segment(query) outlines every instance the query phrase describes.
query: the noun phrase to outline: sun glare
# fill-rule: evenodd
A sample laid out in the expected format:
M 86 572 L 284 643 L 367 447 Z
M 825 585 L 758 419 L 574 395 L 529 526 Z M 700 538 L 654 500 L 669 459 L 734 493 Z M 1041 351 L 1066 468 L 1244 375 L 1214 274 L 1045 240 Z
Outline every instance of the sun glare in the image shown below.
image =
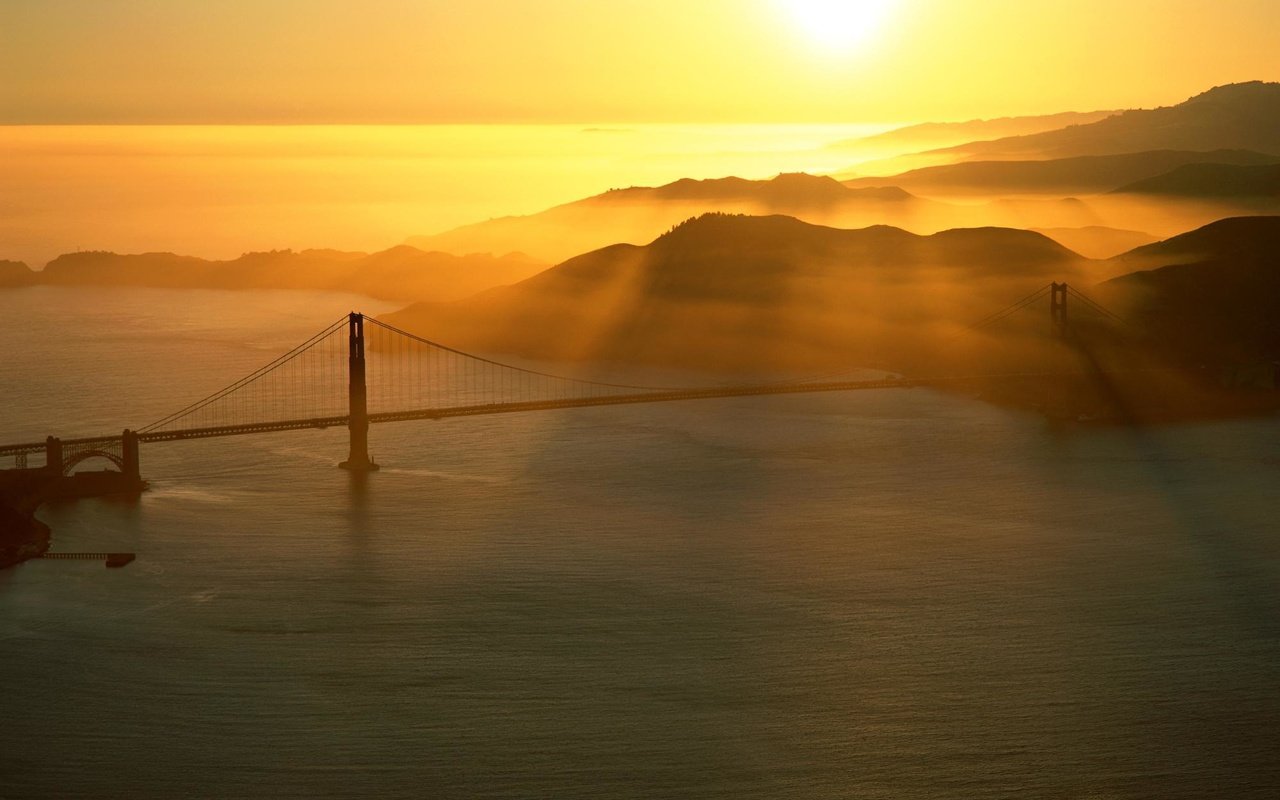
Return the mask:
M 779 3 L 809 40 L 827 50 L 837 52 L 849 52 L 865 46 L 880 30 L 888 13 L 895 4 L 895 0 L 779 0 Z

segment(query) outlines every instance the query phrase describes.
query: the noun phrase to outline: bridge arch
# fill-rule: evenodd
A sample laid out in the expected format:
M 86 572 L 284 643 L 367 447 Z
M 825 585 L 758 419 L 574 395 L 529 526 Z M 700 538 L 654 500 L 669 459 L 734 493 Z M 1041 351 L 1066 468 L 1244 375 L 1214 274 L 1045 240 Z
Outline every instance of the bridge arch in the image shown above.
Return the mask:
M 124 460 L 120 455 L 103 450 L 93 449 L 76 452 L 64 460 L 62 466 L 62 475 L 67 476 L 71 475 L 74 469 L 82 463 L 97 458 L 105 459 L 117 467 L 121 473 L 125 471 Z

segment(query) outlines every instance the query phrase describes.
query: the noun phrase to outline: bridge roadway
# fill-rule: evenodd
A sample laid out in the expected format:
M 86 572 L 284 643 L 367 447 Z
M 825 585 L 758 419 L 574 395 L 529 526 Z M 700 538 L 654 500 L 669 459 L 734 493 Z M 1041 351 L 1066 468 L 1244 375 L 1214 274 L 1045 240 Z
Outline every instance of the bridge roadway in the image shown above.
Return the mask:
M 381 423 L 466 417 L 548 410 L 654 403 L 704 399 L 922 387 L 954 382 L 956 378 L 909 379 L 892 378 L 878 380 L 721 386 L 714 387 L 495 404 L 445 407 L 395 412 L 369 413 L 369 423 Z M 349 425 L 349 417 L 344 415 L 269 422 L 142 432 L 137 435 L 140 443 L 166 442 L 307 429 L 322 429 Z M 44 453 L 46 444 L 40 442 L 0 446 L 0 457 Z M 63 445 L 103 445 L 119 441 L 121 435 L 63 439 Z

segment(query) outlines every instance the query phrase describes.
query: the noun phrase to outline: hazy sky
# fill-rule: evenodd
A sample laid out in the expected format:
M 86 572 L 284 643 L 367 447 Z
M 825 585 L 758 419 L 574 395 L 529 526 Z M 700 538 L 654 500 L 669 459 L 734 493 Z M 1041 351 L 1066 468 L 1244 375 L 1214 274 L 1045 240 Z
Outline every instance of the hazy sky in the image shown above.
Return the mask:
M 1169 104 L 1217 84 L 1253 79 L 1280 80 L 1275 38 L 1280 26 L 1280 1 L 1264 0 L 839 0 L 298 0 L 0 0 L 0 122 L 890 122 Z M 850 15 L 848 6 L 872 7 Z

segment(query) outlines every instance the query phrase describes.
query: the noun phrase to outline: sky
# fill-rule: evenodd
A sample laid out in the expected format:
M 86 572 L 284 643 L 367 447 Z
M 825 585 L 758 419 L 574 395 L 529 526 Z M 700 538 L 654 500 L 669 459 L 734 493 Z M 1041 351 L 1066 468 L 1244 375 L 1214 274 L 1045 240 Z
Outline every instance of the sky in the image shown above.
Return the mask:
M 219 0 L 0 0 L 0 124 L 159 123 L 890 123 L 1169 105 L 1221 83 L 1280 79 L 1273 37 L 1280 28 L 1280 1 L 1258 0 L 819 0 Z

